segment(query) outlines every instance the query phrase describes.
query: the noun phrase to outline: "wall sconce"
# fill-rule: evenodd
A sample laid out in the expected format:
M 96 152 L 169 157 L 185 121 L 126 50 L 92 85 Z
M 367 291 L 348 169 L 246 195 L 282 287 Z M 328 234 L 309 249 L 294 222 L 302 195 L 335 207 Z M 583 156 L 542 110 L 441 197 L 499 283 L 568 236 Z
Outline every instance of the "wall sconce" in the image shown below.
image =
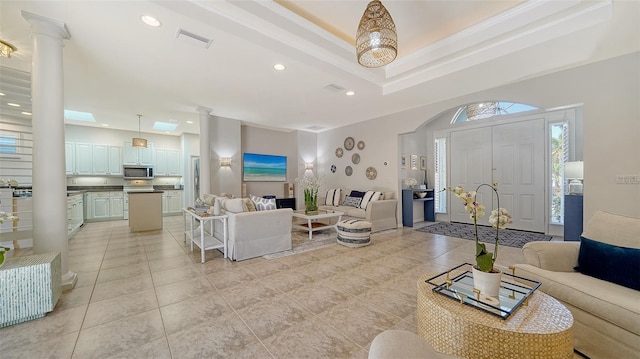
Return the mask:
M 231 167 L 231 157 L 221 157 L 220 160 L 220 167 Z
M 312 162 L 305 162 L 305 170 L 313 170 L 314 166 L 314 163 Z

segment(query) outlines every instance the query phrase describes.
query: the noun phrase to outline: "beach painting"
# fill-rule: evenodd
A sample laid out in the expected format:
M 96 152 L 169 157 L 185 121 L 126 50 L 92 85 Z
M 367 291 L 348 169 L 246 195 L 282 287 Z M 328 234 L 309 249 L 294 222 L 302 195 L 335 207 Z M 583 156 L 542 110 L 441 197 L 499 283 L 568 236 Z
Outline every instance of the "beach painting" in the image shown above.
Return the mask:
M 261 154 L 243 153 L 243 181 L 248 182 L 286 182 L 287 167 L 286 164 L 287 160 L 286 156 L 267 155 Z

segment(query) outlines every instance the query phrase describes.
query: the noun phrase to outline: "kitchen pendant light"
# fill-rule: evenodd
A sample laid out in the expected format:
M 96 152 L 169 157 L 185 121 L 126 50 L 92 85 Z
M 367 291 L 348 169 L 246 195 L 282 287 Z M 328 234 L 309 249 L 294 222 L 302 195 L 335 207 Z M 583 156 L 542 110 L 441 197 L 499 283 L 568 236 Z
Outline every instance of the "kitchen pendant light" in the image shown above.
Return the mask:
M 358 62 L 363 66 L 371 68 L 381 67 L 390 63 L 397 57 L 397 37 L 395 25 L 391 16 L 387 10 L 379 0 L 373 0 L 367 6 L 358 26 L 356 37 L 356 52 Z
M 140 129 L 140 119 L 142 115 L 138 114 L 139 126 L 139 136 L 137 139 L 136 137 L 132 138 L 132 146 L 134 147 L 143 148 L 147 148 L 147 140 L 143 138 L 141 138 Z

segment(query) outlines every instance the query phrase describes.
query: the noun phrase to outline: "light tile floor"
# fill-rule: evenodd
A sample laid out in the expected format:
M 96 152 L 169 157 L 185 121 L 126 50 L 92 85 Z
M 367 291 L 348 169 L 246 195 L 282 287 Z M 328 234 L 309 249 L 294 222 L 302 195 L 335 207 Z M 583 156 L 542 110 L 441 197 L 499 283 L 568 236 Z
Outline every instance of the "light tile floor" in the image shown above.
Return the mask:
M 207 251 L 207 262 L 201 265 L 198 249 L 192 253 L 183 240 L 183 218 L 165 217 L 163 231 L 130 233 L 126 221 L 87 223 L 69 242 L 69 269 L 78 273 L 78 284 L 74 289 L 63 294 L 54 311 L 43 318 L 0 329 L 0 350 L 2 358 L 293 358 L 366 358 L 371 341 L 379 332 L 394 328 L 416 332 L 416 282 L 426 272 L 442 271 L 469 259 L 473 251 L 473 241 L 419 232 L 405 228 L 372 236 L 372 245 L 355 249 L 336 245 L 277 259 L 258 258 L 239 262 L 224 259 L 219 251 Z M 520 249 L 502 246 L 497 263 L 505 266 L 523 261 Z

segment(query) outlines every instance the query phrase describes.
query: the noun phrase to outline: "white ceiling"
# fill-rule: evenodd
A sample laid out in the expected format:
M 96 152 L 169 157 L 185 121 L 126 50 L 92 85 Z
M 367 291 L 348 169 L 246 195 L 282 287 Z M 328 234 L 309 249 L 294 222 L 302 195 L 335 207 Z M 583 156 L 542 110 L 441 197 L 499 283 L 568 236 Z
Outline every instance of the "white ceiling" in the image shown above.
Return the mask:
M 0 58 L 0 66 L 30 72 L 31 48 L 30 28 L 20 13 L 25 11 L 64 22 L 72 36 L 64 45 L 65 109 L 92 112 L 98 121 L 92 125 L 138 131 L 137 114 L 142 114 L 142 132 L 150 132 L 154 121 L 177 121 L 180 125 L 172 134 L 199 133 L 197 106 L 210 107 L 212 115 L 237 119 L 249 124 L 287 130 L 321 131 L 386 115 L 547 73 L 640 50 L 638 1 L 611 0 L 517 1 L 502 0 L 416 1 L 387 0 L 383 2 L 396 22 L 400 48 L 398 58 L 385 68 L 367 69 L 357 64 L 353 48 L 355 32 L 367 0 L 331 1 L 223 1 L 0 1 L 0 39 L 13 43 L 19 49 L 10 59 Z M 178 27 L 214 41 L 207 50 L 175 38 Z M 28 98 L 20 109 L 6 107 L 4 96 L 0 110 L 6 116 L 18 115 L 29 107 Z M 151 28 L 139 21 L 142 14 L 155 15 L 163 24 L 158 28 Z M 355 97 L 324 89 L 330 83 L 356 92 Z M 276 63 L 286 64 L 286 71 L 278 72 L 271 67 Z M 6 81 L 0 81 L 0 91 L 11 93 Z

